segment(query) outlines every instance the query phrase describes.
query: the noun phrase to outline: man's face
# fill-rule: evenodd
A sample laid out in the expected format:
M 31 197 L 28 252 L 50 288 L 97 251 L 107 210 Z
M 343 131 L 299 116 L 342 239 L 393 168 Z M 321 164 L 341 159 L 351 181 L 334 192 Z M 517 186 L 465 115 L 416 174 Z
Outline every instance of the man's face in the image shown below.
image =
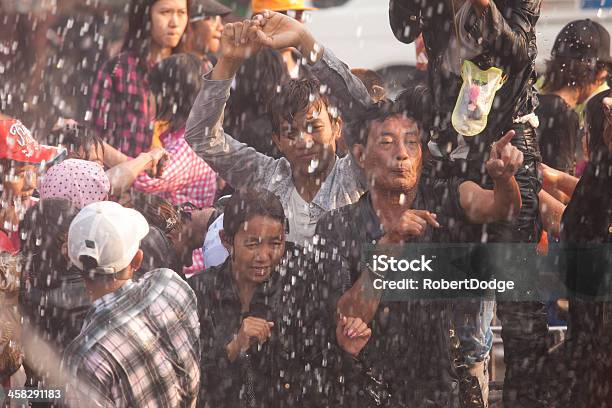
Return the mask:
M 223 30 L 223 26 L 221 16 L 213 16 L 192 23 L 194 40 L 194 43 L 196 50 L 204 53 L 210 52 L 211 53 L 215 53 L 219 50 L 220 40 Z
M 358 164 L 364 169 L 370 188 L 401 192 L 405 192 L 415 189 L 420 177 L 422 165 L 422 155 L 419 129 L 416 122 L 402 115 L 394 115 L 382 121 L 374 121 L 371 125 L 366 147 L 359 145 L 355 146 Z
M 3 182 L 4 192 L 11 198 L 20 198 L 23 200 L 29 199 L 32 195 L 37 186 L 38 174 L 39 169 L 37 165 L 29 164 L 23 164 L 12 162 L 8 169 L 3 169 Z
M 328 169 L 333 162 L 336 150 L 336 140 L 340 134 L 341 125 L 339 121 L 332 122 L 326 106 L 323 102 L 314 102 L 308 106 L 307 110 L 297 114 L 292 123 L 285 121 L 281 123 L 280 134 L 273 134 L 274 141 L 280 150 L 290 163 L 293 172 L 304 174 L 317 175 Z
M 175 48 L 179 43 L 185 29 L 188 21 L 187 4 L 187 0 L 158 0 L 151 8 L 151 39 L 159 48 Z
M 283 223 L 275 219 L 263 216 L 254 216 L 242 225 L 234 237 L 233 244 L 224 243 L 229 247 L 232 259 L 232 267 L 242 281 L 259 284 L 265 281 L 270 277 L 273 270 L 280 262 L 285 250 L 285 235 Z

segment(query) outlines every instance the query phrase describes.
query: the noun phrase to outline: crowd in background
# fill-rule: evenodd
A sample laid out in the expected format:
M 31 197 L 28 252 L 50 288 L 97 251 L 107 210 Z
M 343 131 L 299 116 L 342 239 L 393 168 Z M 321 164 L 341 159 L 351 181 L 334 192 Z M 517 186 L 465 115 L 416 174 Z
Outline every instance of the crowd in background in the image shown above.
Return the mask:
M 30 402 L 31 406 L 172 407 L 607 407 L 612 402 L 610 305 L 601 299 L 612 265 L 612 117 L 612 96 L 606 86 L 612 62 L 609 31 L 593 20 L 570 21 L 558 35 L 544 73 L 535 72 L 537 26 L 542 0 L 389 0 L 389 28 L 401 43 L 419 42 L 427 60 L 425 79 L 411 82 L 392 100 L 387 95 L 384 78 L 368 67 L 349 67 L 309 32 L 305 15 L 318 12 L 300 0 L 252 0 L 248 19 L 216 0 L 132 0 L 125 2 L 38 1 L 29 6 L 6 0 L 0 2 L 0 75 L 0 388 L 63 389 L 62 401 Z M 570 291 L 549 301 L 517 300 L 503 294 L 447 299 L 414 299 L 392 303 L 372 283 L 379 276 L 363 254 L 391 253 L 401 246 L 496 243 L 525 245 L 545 256 L 551 243 L 593 247 L 593 269 L 569 262 L 564 279 Z M 505 369 L 501 398 L 494 398 L 489 374 L 495 318 L 501 323 Z M 564 344 L 552 348 L 549 325 L 568 325 Z M 536 277 L 539 272 L 536 257 L 517 259 L 517 267 Z M 27 406 L 27 400 L 4 400 L 5 406 Z

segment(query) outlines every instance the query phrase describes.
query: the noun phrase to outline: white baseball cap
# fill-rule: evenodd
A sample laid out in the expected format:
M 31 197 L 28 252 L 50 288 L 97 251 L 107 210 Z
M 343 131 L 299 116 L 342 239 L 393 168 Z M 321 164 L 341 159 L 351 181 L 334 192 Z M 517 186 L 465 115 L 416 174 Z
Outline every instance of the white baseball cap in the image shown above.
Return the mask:
M 71 223 L 68 234 L 68 253 L 71 260 L 80 270 L 84 269 L 79 257 L 89 256 L 96 260 L 99 266 L 95 273 L 105 275 L 118 273 L 127 267 L 131 262 L 139 249 L 140 241 L 149 233 L 149 226 L 145 218 L 138 211 L 124 207 L 117 203 L 108 201 L 102 201 L 87 205 L 80 211 Z

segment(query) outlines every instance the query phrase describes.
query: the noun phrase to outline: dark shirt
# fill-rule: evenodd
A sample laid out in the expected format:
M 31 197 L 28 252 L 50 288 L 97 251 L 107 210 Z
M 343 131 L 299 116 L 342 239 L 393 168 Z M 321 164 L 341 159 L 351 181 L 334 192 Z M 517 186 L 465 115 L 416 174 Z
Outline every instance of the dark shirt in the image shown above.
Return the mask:
M 199 407 L 233 407 L 250 406 L 263 407 L 324 406 L 322 392 L 315 392 L 315 376 L 321 371 L 311 348 L 316 330 L 319 307 L 314 296 L 313 279 L 309 279 L 307 264 L 308 258 L 303 256 L 303 250 L 287 242 L 285 257 L 266 283 L 259 286 L 252 299 L 249 313 L 243 313 L 232 276 L 230 259 L 220 266 L 211 268 L 189 279 L 198 299 L 198 314 L 200 319 L 202 352 L 201 369 L 202 375 Z M 249 316 L 264 318 L 275 323 L 270 339 L 261 346 L 255 345 L 233 362 L 228 360 L 226 346 L 238 332 L 243 319 Z
M 466 140 L 470 148 L 469 161 L 474 160 L 474 166 L 479 168 L 482 157 L 487 148 L 481 149 L 483 144 L 487 147 L 501 136 L 503 132 L 515 127 L 513 119 L 532 113 L 537 104 L 537 98 L 533 86 L 535 78 L 535 60 L 537 53 L 535 25 L 539 17 L 541 0 L 523 0 L 517 1 L 493 0 L 482 17 L 478 17 L 472 9 L 466 21 L 465 30 L 484 47 L 484 52 L 471 60 L 481 68 L 498 67 L 507 75 L 507 80 L 497 92 L 488 119 L 488 125 L 481 134 Z M 424 2 L 415 0 L 391 0 L 389 14 L 391 29 L 398 40 L 407 43 L 414 42 L 422 32 L 428 56 L 429 87 L 433 97 L 433 120 L 428 124 L 432 129 L 432 141 L 437 142 L 444 153 L 447 142 L 457 146 L 456 132 L 451 124 L 451 117 L 462 83 L 459 76 L 444 69 L 442 64 L 451 36 L 455 36 L 452 2 L 440 0 Z M 514 144 L 530 156 L 537 156 L 537 150 L 516 138 Z
M 540 104 L 536 111 L 540 124 L 536 130 L 542 158 L 542 162 L 556 169 L 573 175 L 575 171 L 576 159 L 576 147 L 578 142 L 579 126 L 579 118 L 577 113 L 559 96 L 552 94 L 538 96 Z
M 391 386 L 394 406 L 437 406 L 452 407 L 457 406 L 456 377 L 452 363 L 449 331 L 452 317 L 450 302 L 414 300 L 407 302 L 382 302 L 371 325 L 372 337 L 360 355 L 373 368 L 373 372 L 381 376 Z M 321 257 L 318 288 L 322 298 L 327 300 L 327 317 L 332 323 L 336 304 L 341 295 L 353 285 L 363 269 L 361 261 L 362 245 L 376 243 L 384 234 L 368 192 L 358 202 L 330 212 L 319 221 L 316 234 L 318 238 Z M 458 189 L 463 180 L 456 178 L 448 180 L 435 180 L 422 178 L 412 208 L 436 212 L 441 228 L 435 231 L 429 228 L 424 236 L 416 237 L 412 242 L 452 242 L 458 236 L 451 232 L 461 230 L 466 218 L 460 205 Z M 347 375 L 346 406 L 368 406 L 369 400 L 350 389 L 363 389 L 364 385 L 350 385 L 351 378 Z M 364 379 L 353 376 L 358 383 Z

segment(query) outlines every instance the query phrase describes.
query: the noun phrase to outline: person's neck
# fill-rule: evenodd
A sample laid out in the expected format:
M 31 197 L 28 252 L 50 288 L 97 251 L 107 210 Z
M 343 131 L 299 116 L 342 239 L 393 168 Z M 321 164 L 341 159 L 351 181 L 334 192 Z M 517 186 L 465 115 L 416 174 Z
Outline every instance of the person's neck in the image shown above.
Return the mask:
M 297 191 L 304 200 L 309 203 L 313 200 L 333 168 L 337 157 L 334 157 L 327 167 L 322 171 L 315 174 L 304 174 L 296 172 L 292 173 L 294 185 Z
M 126 284 L 128 280 L 118 280 L 107 283 L 101 284 L 91 284 L 87 285 L 90 297 L 91 297 L 92 301 L 95 301 L 101 298 L 122 288 Z
M 256 289 L 257 285 L 251 282 L 245 282 L 239 279 L 238 278 L 238 273 L 232 264 L 232 272 L 234 284 L 236 285 L 237 290 L 239 299 L 241 304 L 241 308 L 242 312 L 248 312 L 250 304 Z
M 172 54 L 172 48 L 164 48 L 155 43 L 151 43 L 149 50 L 148 59 L 148 65 L 151 66 L 168 57 Z
M 553 93 L 562 98 L 565 102 L 570 108 L 575 108 L 578 103 L 579 96 L 580 92 L 577 90 L 569 87 L 565 87 Z
M 412 208 L 412 206 L 416 198 L 417 192 L 417 188 L 407 191 L 397 191 L 381 190 L 371 186 L 370 191 L 370 195 L 373 207 L 382 224 L 386 225 L 396 222 L 405 210 Z

